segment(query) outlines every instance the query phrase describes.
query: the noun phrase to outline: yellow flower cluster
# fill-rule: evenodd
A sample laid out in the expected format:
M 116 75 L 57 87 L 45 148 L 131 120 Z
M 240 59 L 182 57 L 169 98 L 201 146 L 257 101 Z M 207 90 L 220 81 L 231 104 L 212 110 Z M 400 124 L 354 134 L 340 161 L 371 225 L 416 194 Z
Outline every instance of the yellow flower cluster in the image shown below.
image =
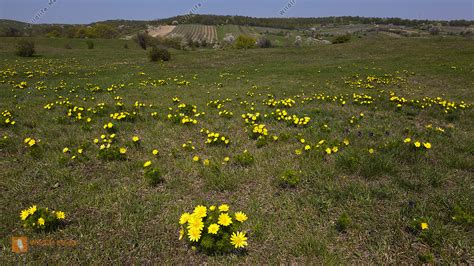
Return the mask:
M 426 142 L 415 140 L 411 141 L 413 140 L 410 138 L 405 138 L 404 141 L 404 143 L 410 144 L 411 143 L 416 148 L 420 148 L 431 149 L 432 146 L 430 142 Z
M 203 133 L 207 135 L 207 140 L 206 138 L 205 144 L 211 144 L 209 145 L 220 144 L 226 145 L 230 144 L 230 140 L 228 137 L 216 132 L 212 132 L 208 130 L 204 129 L 201 129 L 201 133 Z
M 264 104 L 271 107 L 285 107 L 289 108 L 293 106 L 296 103 L 295 100 L 291 99 L 292 98 L 289 98 L 280 100 L 272 99 L 271 99 L 264 101 Z
M 2 110 L 1 117 L 2 121 L 2 125 L 7 126 L 11 125 L 15 125 L 16 122 L 13 119 L 13 117 L 10 111 L 6 110 L 4 110 L 3 112 Z
M 37 205 L 34 205 L 20 212 L 20 218 L 25 228 L 30 228 L 34 229 L 39 230 L 51 229 L 57 226 L 60 222 L 66 218 L 65 212 L 61 211 L 52 211 L 47 208 L 37 207 Z
M 261 119 L 261 114 L 257 112 L 258 113 L 252 113 L 242 114 L 242 116 L 241 116 L 245 121 L 245 123 L 249 124 L 253 124 L 259 122 Z
M 207 252 L 228 252 L 234 249 L 245 248 L 248 244 L 245 232 L 239 231 L 242 225 L 248 218 L 246 214 L 242 212 L 236 212 L 233 214 L 229 212 L 229 207 L 226 203 L 219 206 L 212 205 L 208 207 L 201 205 L 196 206 L 192 213 L 184 212 L 178 221 L 181 226 L 179 240 L 185 239 L 189 241 L 193 247 L 200 249 Z
M 24 145 L 25 143 L 28 147 L 32 148 L 30 147 L 35 147 L 37 144 L 38 142 L 39 144 L 40 140 L 37 140 L 33 138 L 28 137 L 24 139 Z

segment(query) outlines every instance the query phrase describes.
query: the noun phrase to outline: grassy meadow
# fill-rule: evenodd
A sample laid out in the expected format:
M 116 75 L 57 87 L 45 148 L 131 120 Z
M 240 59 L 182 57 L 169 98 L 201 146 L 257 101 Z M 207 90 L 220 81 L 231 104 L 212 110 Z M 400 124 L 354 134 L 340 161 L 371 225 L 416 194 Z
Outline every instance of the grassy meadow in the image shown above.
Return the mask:
M 471 105 L 474 101 L 474 48 L 472 40 L 457 38 L 392 38 L 382 35 L 370 35 L 341 45 L 240 50 L 232 49 L 220 50 L 172 51 L 171 62 L 150 63 L 145 52 L 132 42 L 121 40 L 94 40 L 95 49 L 87 49 L 86 40 L 35 38 L 37 55 L 29 59 L 14 56 L 16 38 L 0 38 L 0 111 L 4 111 L 0 128 L 1 264 L 28 263 L 70 263 L 251 264 L 303 263 L 346 264 L 418 264 L 423 263 L 474 264 L 474 188 L 474 113 Z M 248 247 L 244 253 L 210 256 L 194 251 L 179 239 L 179 215 L 200 205 L 224 204 L 249 215 L 246 224 Z M 19 212 L 33 204 L 65 211 L 65 225 L 51 232 L 38 232 L 23 228 Z M 78 242 L 74 247 L 30 247 L 28 254 L 11 253 L 11 236 L 27 236 L 31 239 L 69 239 Z M 107 140 L 112 132 L 115 136 L 111 148 L 127 148 L 121 159 L 101 156 L 102 134 Z M 229 137 L 230 144 L 206 144 L 206 130 Z M 144 176 L 146 161 L 161 172 L 161 179 L 153 184 Z M 183 124 L 181 115 L 186 112 L 195 123 Z M 126 119 L 114 119 L 109 115 L 127 111 Z M 255 125 L 265 125 L 267 134 L 254 132 Z M 295 124 L 295 118 L 310 118 L 307 124 Z M 36 143 L 32 148 L 24 142 L 25 138 L 34 138 Z M 103 127 L 112 122 L 114 130 Z M 14 124 L 3 122 L 8 117 Z

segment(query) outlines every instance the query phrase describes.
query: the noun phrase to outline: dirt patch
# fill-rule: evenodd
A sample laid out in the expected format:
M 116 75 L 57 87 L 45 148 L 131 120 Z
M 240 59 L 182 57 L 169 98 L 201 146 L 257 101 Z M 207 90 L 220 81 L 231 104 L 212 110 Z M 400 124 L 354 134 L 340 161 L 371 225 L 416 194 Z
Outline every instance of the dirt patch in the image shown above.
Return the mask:
M 173 26 L 165 25 L 166 26 L 150 27 L 148 31 L 149 35 L 150 35 L 154 37 L 164 37 L 174 30 L 174 28 L 177 26 Z

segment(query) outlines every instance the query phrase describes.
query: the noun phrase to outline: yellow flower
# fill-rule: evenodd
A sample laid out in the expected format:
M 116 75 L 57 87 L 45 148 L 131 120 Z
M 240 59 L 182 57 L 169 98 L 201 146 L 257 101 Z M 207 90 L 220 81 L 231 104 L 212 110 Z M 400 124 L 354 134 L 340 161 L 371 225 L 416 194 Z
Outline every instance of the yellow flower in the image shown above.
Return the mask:
M 67 147 L 66 146 L 63 150 L 63 153 L 65 153 L 69 152 L 69 148 Z
M 230 160 L 230 158 L 229 157 L 225 157 L 224 160 L 224 162 L 229 162 Z
M 223 212 L 227 212 L 229 210 L 229 206 L 227 204 L 223 204 L 219 206 L 219 211 Z
M 144 168 L 148 167 L 153 163 L 150 161 L 146 161 L 143 165 Z
M 422 222 L 421 225 L 421 229 L 423 230 L 428 229 L 428 223 Z
M 124 154 L 128 151 L 127 150 L 125 147 L 121 147 L 119 151 L 121 155 L 122 154 Z
M 21 219 L 22 220 L 26 220 L 26 219 L 30 214 L 28 210 L 22 210 L 20 215 Z
M 78 153 L 81 154 L 83 153 L 83 149 L 79 148 L 81 149 L 78 149 Z
M 213 205 L 209 207 L 210 212 L 211 211 L 214 211 L 216 208 L 217 207 Z
M 186 212 L 181 215 L 179 223 L 182 225 L 188 222 L 191 217 L 192 216 L 188 213 Z
M 210 164 L 210 163 L 209 159 L 205 159 L 203 162 L 203 163 L 205 166 L 209 166 Z
M 137 142 L 141 139 L 137 136 L 133 136 L 132 139 L 133 142 Z
M 325 152 L 328 154 L 331 154 L 332 152 L 331 148 L 326 148 Z
M 311 148 L 311 146 L 309 145 L 307 145 L 303 148 L 306 150 L 310 150 Z
M 37 209 L 37 207 L 38 206 L 34 205 L 28 209 L 28 211 L 31 215 L 35 213 Z
M 184 235 L 184 230 L 182 229 L 181 228 L 179 232 L 180 236 L 179 234 L 179 240 L 183 240 L 182 239 Z
M 418 141 L 417 141 L 414 143 L 415 147 L 419 148 L 421 145 L 422 144 Z
M 214 224 L 209 225 L 208 229 L 208 233 L 211 234 L 217 234 L 218 231 L 220 227 L 218 224 L 212 223 Z
M 406 138 L 404 141 L 404 143 L 410 143 L 411 142 L 411 138 Z
M 232 218 L 226 213 L 221 213 L 218 218 L 218 222 L 220 225 L 227 226 L 231 224 L 232 224 Z
M 344 139 L 343 143 L 344 143 L 347 147 L 350 143 L 348 139 Z
M 302 150 L 301 149 L 297 149 L 296 151 L 295 149 L 295 154 L 297 155 L 301 155 L 302 154 Z
M 193 159 L 194 162 L 197 162 L 201 159 L 197 156 L 194 156 Z
M 188 221 L 188 229 L 197 229 L 202 230 L 204 228 L 204 224 L 201 218 L 197 216 L 193 215 L 191 215 L 189 220 Z
M 195 242 L 199 241 L 199 240 L 201 236 L 201 230 L 196 228 L 192 228 L 188 230 L 188 232 L 189 240 Z
M 38 224 L 40 225 L 44 225 L 45 224 L 45 220 L 43 218 L 39 218 L 38 220 Z
M 247 220 L 248 218 L 246 214 L 242 212 L 236 212 L 235 215 L 236 220 L 240 222 L 243 222 Z
M 247 242 L 247 238 L 244 232 L 239 232 L 235 233 L 234 231 L 231 236 L 231 244 L 234 245 L 235 248 L 242 248 L 248 245 Z
M 65 219 L 65 213 L 61 211 L 57 211 L 59 212 L 55 212 L 56 218 L 59 219 Z
M 370 154 L 373 154 L 375 152 L 373 148 L 371 148 L 368 150 Z
M 154 149 L 152 152 L 153 155 L 158 155 L 158 153 L 159 153 L 157 149 Z
M 206 217 L 207 215 L 207 208 L 205 206 L 199 205 L 197 206 L 196 206 L 193 212 L 194 215 L 200 218 Z
M 31 147 L 35 145 L 36 143 L 35 139 L 30 139 L 27 144 Z
M 423 143 L 423 144 L 426 149 L 430 149 L 431 147 L 431 145 L 428 141 L 427 143 Z

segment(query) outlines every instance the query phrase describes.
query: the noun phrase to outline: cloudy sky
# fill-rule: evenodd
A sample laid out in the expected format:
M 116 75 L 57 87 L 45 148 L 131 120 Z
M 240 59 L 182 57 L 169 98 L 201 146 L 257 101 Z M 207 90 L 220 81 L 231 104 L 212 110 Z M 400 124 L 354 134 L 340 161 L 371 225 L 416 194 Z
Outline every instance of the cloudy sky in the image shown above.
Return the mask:
M 461 19 L 474 20 L 474 0 L 237 0 L 110 0 L 0 0 L 0 18 L 18 20 L 30 23 L 36 15 L 38 23 L 87 23 L 110 19 L 122 19 L 145 20 L 169 17 L 175 15 L 186 14 L 193 10 L 197 13 L 204 14 L 239 15 L 262 17 L 306 17 L 339 16 L 345 15 L 377 17 L 396 17 L 418 19 L 438 19 L 442 20 Z M 282 16 L 279 12 L 288 4 L 292 7 Z M 199 9 L 192 8 L 200 3 Z

